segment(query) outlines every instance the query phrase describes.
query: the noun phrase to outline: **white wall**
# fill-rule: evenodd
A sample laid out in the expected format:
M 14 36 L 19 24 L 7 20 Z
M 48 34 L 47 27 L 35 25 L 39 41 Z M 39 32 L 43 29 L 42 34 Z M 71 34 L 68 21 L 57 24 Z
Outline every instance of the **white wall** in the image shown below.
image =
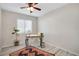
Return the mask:
M 2 21 L 1 16 L 1 8 L 0 10 L 0 49 L 1 51 L 1 47 L 2 39 L 1 34 L 2 30 L 1 32 L 1 24 L 2 26 L 1 21 Z
M 35 17 L 25 15 L 12 12 L 8 11 L 2 10 L 2 18 L 3 22 L 2 20 L 3 30 L 3 45 L 2 43 L 3 47 L 5 47 L 12 46 L 14 42 L 14 36 L 11 34 L 13 30 L 13 27 L 16 27 L 16 23 L 17 19 L 19 19 L 32 20 L 33 22 L 33 33 L 36 33 L 37 31 L 37 18 Z M 24 41 L 25 38 L 24 35 L 20 35 L 19 38 L 21 44 L 25 44 Z
M 38 25 L 39 32 L 43 32 L 45 35 L 45 40 L 44 38 L 45 42 L 49 42 L 48 43 L 56 46 L 71 52 L 79 55 L 79 4 L 69 4 L 63 7 L 50 12 L 50 13 L 47 14 L 42 17 L 39 18 L 38 24 L 39 26 Z

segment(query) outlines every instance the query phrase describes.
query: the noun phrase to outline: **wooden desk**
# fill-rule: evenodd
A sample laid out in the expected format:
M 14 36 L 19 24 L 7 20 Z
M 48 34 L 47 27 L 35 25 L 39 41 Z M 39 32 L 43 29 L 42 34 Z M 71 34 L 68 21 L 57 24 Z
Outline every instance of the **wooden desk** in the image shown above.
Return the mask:
M 39 38 L 40 40 L 40 46 L 42 49 L 43 45 L 42 47 L 43 43 L 42 45 L 43 41 L 43 36 L 44 38 L 43 33 L 39 33 L 41 34 L 30 34 L 26 35 L 25 43 L 27 47 L 28 46 L 28 42 L 29 38 Z

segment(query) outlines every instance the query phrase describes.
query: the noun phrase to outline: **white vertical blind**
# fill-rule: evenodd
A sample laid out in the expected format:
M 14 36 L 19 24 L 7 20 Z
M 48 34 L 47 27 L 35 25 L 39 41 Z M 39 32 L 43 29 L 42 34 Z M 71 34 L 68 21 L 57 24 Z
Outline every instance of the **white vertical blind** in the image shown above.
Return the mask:
M 31 33 L 32 31 L 32 20 L 28 20 L 18 19 L 17 22 L 17 29 L 20 31 L 17 33 Z

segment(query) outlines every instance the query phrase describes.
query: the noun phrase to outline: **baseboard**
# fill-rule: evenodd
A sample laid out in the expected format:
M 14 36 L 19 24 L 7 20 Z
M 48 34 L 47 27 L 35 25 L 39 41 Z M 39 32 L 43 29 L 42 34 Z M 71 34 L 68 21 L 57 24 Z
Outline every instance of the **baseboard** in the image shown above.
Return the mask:
M 76 53 L 68 50 L 61 47 L 57 46 L 54 44 L 48 41 L 45 41 L 45 43 L 51 46 L 54 46 L 58 48 L 68 52 L 77 56 L 79 56 L 79 54 Z
M 2 48 L 4 48 L 14 46 L 13 44 L 10 44 L 2 46 Z
M 13 47 L 15 45 L 13 44 L 8 44 L 10 45 L 6 45 L 2 46 L 2 50 L 4 48 Z M 19 46 L 22 46 L 26 44 L 24 44 L 19 44 Z

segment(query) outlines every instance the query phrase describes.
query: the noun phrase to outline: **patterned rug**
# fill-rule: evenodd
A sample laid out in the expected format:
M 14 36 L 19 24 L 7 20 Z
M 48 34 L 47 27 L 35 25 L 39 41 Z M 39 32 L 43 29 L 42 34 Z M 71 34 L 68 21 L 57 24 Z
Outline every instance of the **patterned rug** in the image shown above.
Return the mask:
M 30 47 L 26 47 L 14 52 L 13 52 L 8 55 L 13 56 L 55 56 L 55 54 L 50 53 L 37 48 L 32 46 L 28 46 Z

